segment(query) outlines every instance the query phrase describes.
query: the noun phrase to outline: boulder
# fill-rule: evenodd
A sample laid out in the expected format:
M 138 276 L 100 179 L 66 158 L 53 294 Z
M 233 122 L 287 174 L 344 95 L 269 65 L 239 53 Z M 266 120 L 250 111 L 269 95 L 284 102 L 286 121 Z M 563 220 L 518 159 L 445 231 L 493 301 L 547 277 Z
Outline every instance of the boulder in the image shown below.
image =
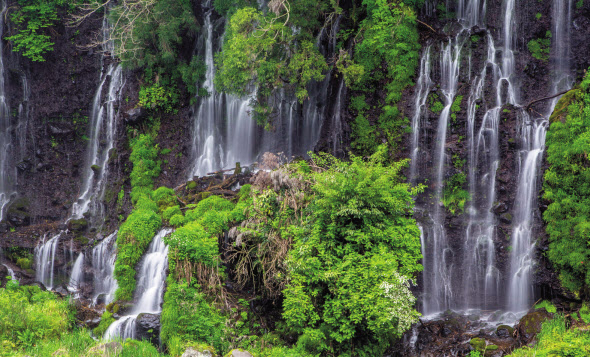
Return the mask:
M 188 347 L 182 355 L 181 357 L 213 357 L 214 355 L 210 350 L 206 348 L 202 348 Z
M 524 341 L 526 343 L 530 342 L 541 330 L 542 323 L 548 319 L 552 319 L 552 315 L 543 308 L 527 313 L 519 322 L 516 328 L 520 336 Z
M 149 341 L 154 345 L 159 345 L 160 325 L 160 314 L 141 313 L 137 316 L 136 323 L 136 332 L 138 340 L 145 340 Z
M 0 288 L 1 288 L 5 287 L 7 282 L 8 282 L 8 278 L 9 274 L 8 270 L 5 265 L 0 265 Z
M 121 344 L 118 342 L 113 341 L 108 343 L 101 344 L 90 349 L 88 351 L 86 354 L 87 357 L 112 357 L 117 356 L 121 353 L 123 348 Z
M 231 351 L 224 357 L 253 357 L 253 355 L 247 351 L 240 349 L 235 349 Z
M 12 225 L 17 226 L 21 226 L 28 225 L 30 220 L 29 210 L 30 202 L 25 198 L 20 198 L 13 202 L 9 207 L 6 215 L 7 219 Z
M 147 115 L 147 111 L 143 108 L 132 108 L 134 109 L 127 110 L 125 113 L 125 120 L 127 123 L 136 124 L 140 122 L 145 119 Z
M 511 327 L 507 325 L 501 325 L 497 327 L 496 331 L 496 335 L 502 338 L 509 338 L 513 336 L 514 329 Z

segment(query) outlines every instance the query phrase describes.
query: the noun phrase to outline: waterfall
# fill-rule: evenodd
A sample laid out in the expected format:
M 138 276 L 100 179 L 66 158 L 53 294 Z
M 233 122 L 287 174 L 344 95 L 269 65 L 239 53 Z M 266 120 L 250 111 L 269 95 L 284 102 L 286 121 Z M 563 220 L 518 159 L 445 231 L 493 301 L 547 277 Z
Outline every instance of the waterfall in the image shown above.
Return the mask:
M 331 75 L 331 70 L 322 82 L 312 81 L 307 87 L 310 98 L 300 105 L 294 95 L 283 88 L 274 91 L 268 103 L 275 109 L 268 130 L 259 127 L 251 115 L 251 101 L 256 95 L 256 88 L 251 88 L 249 95 L 241 97 L 217 92 L 214 84 L 215 76 L 214 54 L 217 47 L 214 34 L 214 24 L 212 18 L 212 10 L 208 9 L 210 2 L 203 5 L 207 10 L 205 15 L 203 29 L 204 52 L 202 53 L 207 69 L 203 86 L 210 94 L 206 97 L 202 97 L 193 112 L 193 128 L 191 156 L 194 163 L 189 171 L 189 179 L 222 169 L 233 168 L 237 161 L 243 167 L 254 163 L 258 157 L 266 151 L 284 154 L 288 158 L 298 155 L 306 155 L 318 142 L 325 115 L 328 89 Z M 341 19 L 339 15 L 330 28 L 330 40 L 327 49 L 323 49 L 322 54 L 334 53 L 336 49 L 336 36 Z M 333 123 L 340 126 L 340 107 L 344 98 L 345 86 L 341 85 L 336 103 L 338 107 Z M 328 32 L 323 29 L 318 38 L 317 45 Z
M 120 98 L 120 92 L 124 85 L 121 65 L 116 63 L 110 63 L 105 71 L 103 66 L 93 100 L 89 121 L 89 135 L 82 183 L 80 193 L 73 205 L 71 214 L 66 221 L 88 217 L 92 226 L 100 226 L 104 220 L 104 209 L 103 202 L 108 173 L 108 164 L 111 152 L 115 144 L 116 120 L 118 116 L 117 104 Z M 68 231 L 62 231 L 46 242 L 42 242 L 36 249 L 36 259 L 37 279 L 45 284 L 49 289 L 53 288 L 53 280 L 55 264 L 55 252 L 60 236 Z M 70 282 L 70 288 L 76 289 L 81 282 L 84 256 L 80 255 L 76 261 L 71 272 Z M 102 30 L 104 38 L 108 38 L 108 32 L 110 28 L 106 15 L 103 20 Z M 73 261 L 74 252 L 72 239 L 69 252 Z M 107 43 L 105 49 L 112 53 L 112 43 Z M 105 95 L 103 95 L 105 85 L 109 85 Z M 67 254 L 66 248 L 64 244 L 64 258 Z M 102 63 L 107 58 L 103 56 Z
M 83 270 L 85 257 L 83 253 L 80 253 L 73 266 L 68 286 L 70 290 L 74 291 L 78 291 L 83 282 Z
M 4 219 L 6 209 L 10 201 L 16 194 L 15 190 L 16 170 L 11 159 L 11 155 L 13 147 L 11 136 L 11 117 L 6 99 L 5 84 L 5 71 L 3 54 L 3 50 L 0 50 L 0 220 Z M 5 21 L 7 6 L 6 0 L 2 0 L 0 3 L 2 9 L 0 12 L 0 37 L 4 36 Z
M 3 266 L 7 268 L 9 275 L 10 276 L 12 280 L 18 280 L 12 268 L 11 268 L 7 265 L 6 264 L 2 264 Z M 3 260 L 3 252 L 1 246 L 0 249 L 0 264 Z
M 116 243 L 117 230 L 94 247 L 92 251 L 92 269 L 94 273 L 93 286 L 93 304 L 97 304 L 101 303 L 108 304 L 113 301 L 115 292 L 118 286 L 114 274 L 114 270 L 116 258 Z
M 223 164 L 222 160 L 223 156 L 223 151 L 221 141 L 221 134 L 218 128 L 218 122 L 223 122 L 223 96 L 215 91 L 214 80 L 215 74 L 213 40 L 213 24 L 211 20 L 212 11 L 209 11 L 205 17 L 203 29 L 206 33 L 205 52 L 204 60 L 207 67 L 205 77 L 204 88 L 209 92 L 209 96 L 202 98 L 195 115 L 193 119 L 194 123 L 192 149 L 192 156 L 195 160 L 195 164 L 190 173 L 189 180 L 194 176 L 201 176 L 220 168 Z M 232 115 L 239 115 L 244 113 L 232 111 Z M 231 103 L 234 108 L 236 103 Z
M 59 239 L 63 232 L 60 232 L 46 242 L 46 234 L 43 238 L 42 242 L 35 248 L 36 276 L 36 280 L 42 283 L 50 290 L 54 287 L 54 277 L 55 257 L 58 246 Z
M 424 50 L 421 60 L 419 77 L 416 84 L 416 90 L 414 100 L 414 113 L 412 117 L 412 141 L 410 175 L 410 180 L 412 184 L 416 184 L 416 173 L 420 164 L 419 161 L 419 155 L 420 149 L 419 145 L 421 120 L 423 119 L 427 99 L 433 84 L 430 76 L 431 74 L 431 45 L 428 45 Z
M 440 61 L 441 75 L 441 91 L 444 97 L 444 107 L 438 119 L 438 127 L 435 148 L 435 181 L 434 207 L 431 215 L 432 223 L 425 232 L 425 242 L 428 249 L 424 248 L 424 256 L 423 260 L 424 270 L 424 287 L 425 293 L 423 303 L 423 309 L 426 314 L 440 311 L 450 306 L 453 298 L 452 276 L 454 253 L 448 244 L 444 227 L 445 215 L 444 208 L 440 207 L 443 197 L 445 154 L 445 147 L 448 123 L 451 107 L 455 99 L 460 66 L 460 55 L 465 39 L 462 32 L 454 38 L 443 45 Z M 429 52 L 425 52 L 427 57 Z
M 119 337 L 123 339 L 136 337 L 136 319 L 140 313 L 147 313 L 156 314 L 161 312 L 166 275 L 166 271 L 168 264 L 168 246 L 164 243 L 163 238 L 173 231 L 170 229 L 162 229 L 154 237 L 144 257 L 139 269 L 135 295 L 137 302 L 129 315 L 123 317 L 111 324 L 105 333 L 105 339 L 111 339 Z
M 528 310 L 533 302 L 533 292 L 532 275 L 535 263 L 535 240 L 534 233 L 535 214 L 538 210 L 537 205 L 540 166 L 544 153 L 546 132 L 549 125 L 548 120 L 559 98 L 554 98 L 549 104 L 544 117 L 534 119 L 529 117 L 527 113 L 523 113 L 520 120 L 521 124 L 520 132 L 522 147 L 520 154 L 518 187 L 517 191 L 515 216 L 512 234 L 512 253 L 510 263 L 510 281 L 508 297 L 508 308 L 515 312 L 522 312 Z M 572 8 L 573 0 L 554 0 L 552 11 L 552 41 L 551 66 L 553 70 L 551 94 L 555 94 L 572 87 L 574 80 L 571 73 L 570 62 L 571 49 L 570 42 Z
M 85 213 L 89 212 L 93 222 L 103 222 L 104 210 L 102 201 L 104 197 L 104 191 L 107 181 L 109 155 L 114 147 L 115 125 L 117 114 L 116 104 L 119 99 L 119 94 L 124 83 L 122 79 L 122 67 L 118 64 L 110 64 L 102 74 L 95 94 L 91 110 L 89 140 L 86 152 L 86 159 L 83 171 L 83 179 L 81 193 L 73 205 L 72 218 L 79 219 L 83 217 Z M 108 90 L 104 99 L 103 97 L 103 88 L 108 82 Z

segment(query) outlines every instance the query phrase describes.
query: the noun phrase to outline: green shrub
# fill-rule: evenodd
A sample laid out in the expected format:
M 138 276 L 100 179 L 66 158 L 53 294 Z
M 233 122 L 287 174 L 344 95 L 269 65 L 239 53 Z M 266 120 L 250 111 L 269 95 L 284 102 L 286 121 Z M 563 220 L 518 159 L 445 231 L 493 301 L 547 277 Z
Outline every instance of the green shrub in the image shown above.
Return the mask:
M 532 56 L 538 60 L 547 61 L 549 57 L 551 50 L 551 41 L 552 35 L 551 31 L 547 31 L 545 38 L 534 39 L 528 42 L 528 48 Z
M 176 206 L 172 206 L 165 209 L 162 214 L 162 218 L 167 221 L 170 221 L 171 218 L 176 215 L 182 215 L 182 213 L 179 206 L 177 204 Z
M 575 328 L 567 329 L 565 317 L 559 314 L 555 316 L 553 320 L 548 320 L 543 323 L 541 331 L 537 336 L 537 344 L 533 347 L 524 347 L 514 351 L 510 356 L 517 357 L 533 356 L 540 357 L 563 356 L 581 357 L 590 355 L 590 334 L 586 331 L 581 331 Z
M 205 342 L 209 345 L 214 346 L 216 350 L 223 351 L 227 346 L 227 342 L 225 328 L 226 323 L 225 319 L 216 308 L 208 303 L 202 293 L 198 291 L 198 286 L 190 286 L 185 283 L 178 283 L 170 276 L 167 281 L 168 285 L 164 300 L 165 301 L 161 317 L 161 335 L 162 343 L 169 347 L 178 346 L 186 347 L 191 342 Z M 180 348 L 172 348 L 181 354 Z
M 181 214 L 177 214 L 173 216 L 172 216 L 169 221 L 170 225 L 174 226 L 175 227 L 179 227 L 183 226 L 186 222 L 186 221 L 185 217 Z
M 93 329 L 93 333 L 100 338 L 102 336 L 103 336 L 106 331 L 110 325 L 114 322 L 115 322 L 115 318 L 111 315 L 113 314 L 107 310 L 102 314 L 102 316 L 99 325 L 95 328 Z
M 562 284 L 573 292 L 579 293 L 590 288 L 590 213 L 588 209 L 590 205 L 590 143 L 590 111 L 590 77 L 588 74 L 581 84 L 580 90 L 575 92 L 572 101 L 567 110 L 567 117 L 563 120 L 557 120 L 552 123 L 547 134 L 547 162 L 549 166 L 544 175 L 544 197 L 550 204 L 542 215 L 547 225 L 546 231 L 549 235 L 549 249 L 546 254 L 557 270 Z
M 73 326 L 74 316 L 67 301 L 56 297 L 52 292 L 42 291 L 38 286 L 19 286 L 17 282 L 11 282 L 6 289 L 0 289 L 0 341 L 8 340 L 23 348 L 30 348 L 44 340 L 58 339 Z
M 462 188 L 466 182 L 466 175 L 462 172 L 460 172 L 455 174 L 445 182 L 445 186 L 443 192 L 443 205 L 449 210 L 452 215 L 464 212 L 465 203 L 471 199 L 469 192 Z
M 45 61 L 44 55 L 48 52 L 53 51 L 53 43 L 48 31 L 59 19 L 58 13 L 60 9 L 68 10 L 73 8 L 73 4 L 66 0 L 18 0 L 9 8 L 10 20 L 14 23 L 15 27 L 16 33 L 6 38 L 13 43 L 13 51 L 21 52 L 23 56 L 35 61 Z
M 173 206 L 177 204 L 176 194 L 175 194 L 174 190 L 167 187 L 160 187 L 150 194 L 152 198 L 157 204 L 158 208 L 162 211 L 169 207 Z
M 536 309 L 544 308 L 550 313 L 556 313 L 557 311 L 557 309 L 550 301 L 544 300 L 533 307 Z

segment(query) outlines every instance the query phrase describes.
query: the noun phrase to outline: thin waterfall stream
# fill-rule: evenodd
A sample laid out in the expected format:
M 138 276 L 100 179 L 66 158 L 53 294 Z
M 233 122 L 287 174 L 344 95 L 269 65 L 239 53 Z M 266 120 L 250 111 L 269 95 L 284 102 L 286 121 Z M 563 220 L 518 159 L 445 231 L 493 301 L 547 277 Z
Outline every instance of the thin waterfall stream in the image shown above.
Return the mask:
M 121 65 L 115 62 L 102 67 L 89 118 L 89 138 L 86 153 L 86 158 L 82 176 L 82 182 L 79 196 L 73 204 L 71 213 L 65 224 L 72 220 L 79 220 L 87 217 L 91 225 L 96 228 L 101 226 L 104 220 L 104 206 L 103 201 L 108 175 L 108 162 L 115 143 L 116 121 L 118 117 L 118 106 L 121 90 L 125 84 Z M 60 232 L 45 242 L 45 238 L 35 250 L 37 279 L 43 283 L 50 289 L 55 288 L 55 261 L 57 247 L 60 243 L 60 239 L 68 230 Z M 81 252 L 77 259 L 73 262 L 68 285 L 69 289 L 75 291 L 83 282 L 84 256 Z M 108 33 L 110 26 L 106 17 L 103 20 L 102 30 L 104 38 L 108 38 Z M 72 260 L 74 255 L 72 240 L 68 252 L 64 252 L 64 256 L 69 254 Z M 112 44 L 106 43 L 106 50 L 112 48 Z M 65 251 L 66 243 L 62 242 Z
M 166 276 L 166 271 L 168 267 L 168 247 L 162 239 L 173 231 L 166 228 L 159 231 L 154 237 L 144 256 L 143 260 L 139 268 L 135 296 L 137 301 L 129 314 L 123 317 L 111 324 L 105 333 L 105 339 L 112 339 L 118 337 L 123 339 L 136 337 L 136 322 L 139 315 L 143 313 L 152 314 L 156 314 L 161 313 Z

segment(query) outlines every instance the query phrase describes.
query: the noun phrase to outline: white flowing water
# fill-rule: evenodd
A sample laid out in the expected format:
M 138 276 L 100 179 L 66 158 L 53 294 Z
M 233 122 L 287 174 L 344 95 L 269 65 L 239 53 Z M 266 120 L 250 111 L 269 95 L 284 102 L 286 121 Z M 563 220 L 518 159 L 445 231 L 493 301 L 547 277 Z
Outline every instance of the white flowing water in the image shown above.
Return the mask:
M 123 339 L 136 337 L 136 320 L 138 315 L 142 313 L 147 313 L 156 314 L 161 312 L 166 275 L 166 271 L 168 264 L 168 246 L 164 243 L 163 238 L 173 231 L 170 229 L 162 229 L 154 237 L 144 257 L 139 269 L 135 295 L 137 302 L 128 316 L 124 316 L 110 325 L 105 334 L 105 339 L 111 339 L 119 337 Z
M 62 234 L 61 232 L 45 242 L 46 236 L 44 236 L 42 242 L 35 248 L 36 274 L 36 280 L 42 283 L 50 290 L 54 287 L 55 257 L 58 247 L 59 239 Z
M 306 155 L 316 144 L 320 137 L 321 127 L 325 118 L 328 88 L 332 72 L 330 71 L 324 81 L 309 83 L 308 90 L 310 98 L 300 105 L 293 94 L 284 89 L 276 90 L 271 96 L 268 103 L 274 108 L 267 131 L 257 125 L 251 114 L 251 102 L 256 93 L 256 88 L 252 88 L 249 94 L 241 97 L 217 92 L 214 82 L 215 78 L 214 53 L 223 46 L 215 37 L 216 26 L 211 17 L 210 1 L 203 4 L 206 11 L 203 29 L 204 36 L 203 40 L 204 44 L 200 54 L 204 59 L 207 69 L 203 86 L 209 92 L 209 96 L 201 98 L 193 113 L 193 127 L 191 156 L 193 164 L 188 173 L 189 179 L 223 169 L 233 168 L 238 161 L 244 167 L 254 163 L 260 155 L 267 151 L 284 154 L 288 159 L 296 155 Z M 325 36 L 330 36 L 327 48 L 319 48 L 325 56 L 336 50 L 336 35 L 340 22 L 339 16 L 329 29 L 322 30 L 318 38 L 318 45 Z M 337 100 L 335 104 L 339 107 L 334 114 L 334 124 L 340 125 L 341 100 Z M 337 96 L 344 99 L 345 86 L 341 86 Z
M 108 66 L 107 70 L 101 74 L 91 109 L 89 139 L 86 151 L 86 159 L 83 171 L 83 180 L 80 195 L 72 207 L 72 219 L 80 219 L 88 212 L 93 223 L 101 224 L 104 219 L 104 208 L 103 203 L 105 187 L 107 182 L 109 154 L 114 147 L 117 114 L 118 114 L 117 106 L 120 96 L 120 92 L 124 84 L 121 65 L 115 63 Z M 103 97 L 103 87 L 108 84 L 108 89 Z
M 16 194 L 15 189 L 16 169 L 12 160 L 12 153 L 13 147 L 11 131 L 12 130 L 10 122 L 11 120 L 9 108 L 6 101 L 5 82 L 5 70 L 4 65 L 3 50 L 0 50 L 0 220 L 4 219 L 7 207 L 11 200 Z M 0 1 L 1 10 L 0 13 L 0 38 L 4 33 L 7 5 L 6 0 Z
M 548 120 L 559 98 L 550 101 L 544 117 L 530 118 L 527 114 L 521 118 L 521 126 L 520 131 L 522 146 L 519 165 L 519 183 L 517 192 L 515 217 L 512 234 L 512 252 L 510 264 L 510 278 L 508 298 L 508 308 L 515 312 L 522 312 L 528 310 L 534 301 L 533 280 L 532 280 L 535 263 L 535 223 L 539 182 L 540 167 L 544 153 L 546 132 L 549 124 Z M 552 94 L 557 94 L 572 87 L 574 80 L 572 75 L 570 62 L 571 50 L 570 40 L 573 0 L 553 0 L 552 11 L 552 49 L 551 54 L 552 80 Z
M 445 147 L 448 123 L 450 116 L 450 111 L 456 95 L 460 65 L 461 52 L 466 39 L 462 32 L 446 44 L 441 44 L 442 48 L 440 60 L 441 80 L 441 91 L 444 102 L 444 108 L 439 117 L 435 148 L 434 199 L 434 206 L 431 214 L 432 224 L 424 228 L 424 235 L 423 239 L 425 244 L 423 250 L 424 255 L 423 262 L 424 267 L 423 280 L 425 293 L 423 300 L 423 309 L 425 314 L 437 312 L 449 307 L 454 299 L 452 284 L 452 276 L 454 253 L 448 244 L 444 227 L 445 211 L 441 204 L 443 196 L 445 157 Z
M 69 281 L 68 288 L 73 291 L 77 291 L 84 282 L 83 280 L 84 276 L 83 267 L 84 269 L 84 263 L 85 257 L 83 253 L 80 253 L 77 258 L 73 266 Z
M 88 217 L 91 226 L 100 226 L 104 221 L 104 207 L 103 203 L 108 174 L 108 164 L 110 155 L 115 143 L 116 123 L 118 116 L 118 106 L 121 90 L 125 84 L 121 64 L 111 63 L 101 72 L 93 100 L 89 121 L 89 137 L 86 152 L 85 166 L 82 171 L 82 182 L 79 196 L 73 205 L 71 214 L 66 221 Z M 51 277 L 49 289 L 53 288 L 53 280 L 55 264 L 55 252 L 60 236 L 67 231 L 62 231 L 51 239 L 42 243 L 36 250 L 37 272 L 38 277 Z M 78 265 L 74 264 L 70 276 L 70 282 L 73 278 L 77 286 L 69 286 L 75 290 L 82 282 L 77 280 L 82 276 L 74 276 L 83 270 L 83 261 Z M 104 38 L 108 37 L 110 27 L 106 15 L 103 20 L 102 30 Z M 112 53 L 112 43 L 106 43 L 105 51 Z M 53 252 L 45 258 L 51 258 L 51 262 L 45 261 L 43 257 L 37 254 L 45 255 L 49 251 Z M 74 259 L 73 240 L 69 250 L 69 255 Z M 64 246 L 64 257 L 68 254 L 65 244 Z M 46 281 L 38 279 L 46 285 Z M 102 57 L 103 62 L 107 57 Z M 105 86 L 108 86 L 105 94 Z
M 113 301 L 115 292 L 118 286 L 114 274 L 114 270 L 116 258 L 116 244 L 117 230 L 94 247 L 92 251 L 92 269 L 94 273 L 93 286 L 93 302 L 95 305 L 99 303 L 99 300 L 106 305 Z M 104 297 L 100 299 L 102 295 Z

